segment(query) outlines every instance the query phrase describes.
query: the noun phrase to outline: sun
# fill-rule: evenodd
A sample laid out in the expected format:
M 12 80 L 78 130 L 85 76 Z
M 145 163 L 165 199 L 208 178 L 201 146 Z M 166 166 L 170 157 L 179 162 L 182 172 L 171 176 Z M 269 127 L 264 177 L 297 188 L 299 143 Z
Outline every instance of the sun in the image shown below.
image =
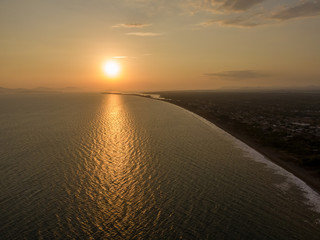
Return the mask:
M 119 63 L 115 62 L 117 61 L 109 60 L 111 61 L 108 61 L 104 63 L 102 68 L 105 75 L 112 78 L 115 77 L 117 77 L 119 74 L 121 69 Z

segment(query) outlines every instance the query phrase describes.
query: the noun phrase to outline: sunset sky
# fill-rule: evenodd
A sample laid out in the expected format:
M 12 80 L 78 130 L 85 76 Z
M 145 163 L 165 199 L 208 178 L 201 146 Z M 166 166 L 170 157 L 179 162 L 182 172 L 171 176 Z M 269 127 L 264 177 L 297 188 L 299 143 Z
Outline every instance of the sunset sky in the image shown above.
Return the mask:
M 133 91 L 145 90 L 210 89 L 248 87 L 320 86 L 320 0 L 160 0 L 0 0 L 0 87 L 10 88 L 59 87 L 77 87 L 87 89 Z M 120 75 L 114 78 L 105 76 L 102 68 L 104 62 L 112 59 L 121 65 Z

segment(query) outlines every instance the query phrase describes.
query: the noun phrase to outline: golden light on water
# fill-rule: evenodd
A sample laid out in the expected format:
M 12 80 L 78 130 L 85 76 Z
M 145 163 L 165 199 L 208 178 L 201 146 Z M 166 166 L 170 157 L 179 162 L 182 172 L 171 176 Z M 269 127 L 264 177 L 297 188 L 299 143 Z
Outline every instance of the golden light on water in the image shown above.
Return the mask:
M 118 226 L 122 228 L 121 224 L 134 224 L 130 219 L 134 219 L 136 211 L 143 208 L 143 204 L 148 200 L 143 198 L 145 193 L 141 188 L 143 182 L 141 182 L 141 158 L 135 156 L 139 142 L 135 141 L 135 128 L 128 117 L 126 106 L 121 95 L 110 95 L 105 96 L 102 106 L 102 110 L 98 120 L 99 124 L 101 143 L 96 145 L 100 154 L 98 165 L 90 175 L 92 180 L 91 186 L 96 186 L 100 183 L 108 188 L 99 192 L 99 199 L 109 199 L 114 207 L 112 210 L 103 200 L 98 203 L 99 209 L 107 212 L 111 211 L 114 215 L 121 214 L 124 216 Z
M 104 63 L 103 64 L 102 69 L 105 75 L 106 76 L 111 78 L 115 78 L 115 77 L 119 76 L 121 69 L 120 64 L 117 62 L 113 60 L 111 60 Z

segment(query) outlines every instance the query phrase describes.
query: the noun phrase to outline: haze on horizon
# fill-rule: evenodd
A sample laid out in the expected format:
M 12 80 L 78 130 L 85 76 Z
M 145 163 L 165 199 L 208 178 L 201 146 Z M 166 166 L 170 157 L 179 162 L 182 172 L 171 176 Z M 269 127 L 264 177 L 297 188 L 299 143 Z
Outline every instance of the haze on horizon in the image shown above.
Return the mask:
M 1 52 L 0 59 L 0 87 L 12 88 L 55 87 L 75 86 L 79 88 L 128 91 L 145 90 L 209 89 L 244 87 L 285 87 L 320 86 L 320 0 L 248 0 L 127 0 L 54 0 L 3 0 L 0 4 Z M 120 63 L 122 70 L 121 75 L 114 80 L 104 76 L 101 67 L 104 62 L 113 58 Z

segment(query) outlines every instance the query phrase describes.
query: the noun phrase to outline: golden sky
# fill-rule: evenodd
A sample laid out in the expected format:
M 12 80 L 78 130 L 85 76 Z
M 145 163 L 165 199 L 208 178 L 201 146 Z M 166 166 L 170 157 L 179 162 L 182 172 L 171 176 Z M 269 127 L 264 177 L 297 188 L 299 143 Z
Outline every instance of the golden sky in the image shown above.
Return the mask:
M 252 87 L 320 86 L 320 0 L 148 0 L 0 0 L 0 87 L 12 88 L 57 87 L 76 87 L 88 89 L 131 91 L 151 90 L 214 89 L 225 88 Z M 109 78 L 103 74 L 102 66 L 104 62 L 113 59 L 121 65 L 121 74 L 115 78 Z

